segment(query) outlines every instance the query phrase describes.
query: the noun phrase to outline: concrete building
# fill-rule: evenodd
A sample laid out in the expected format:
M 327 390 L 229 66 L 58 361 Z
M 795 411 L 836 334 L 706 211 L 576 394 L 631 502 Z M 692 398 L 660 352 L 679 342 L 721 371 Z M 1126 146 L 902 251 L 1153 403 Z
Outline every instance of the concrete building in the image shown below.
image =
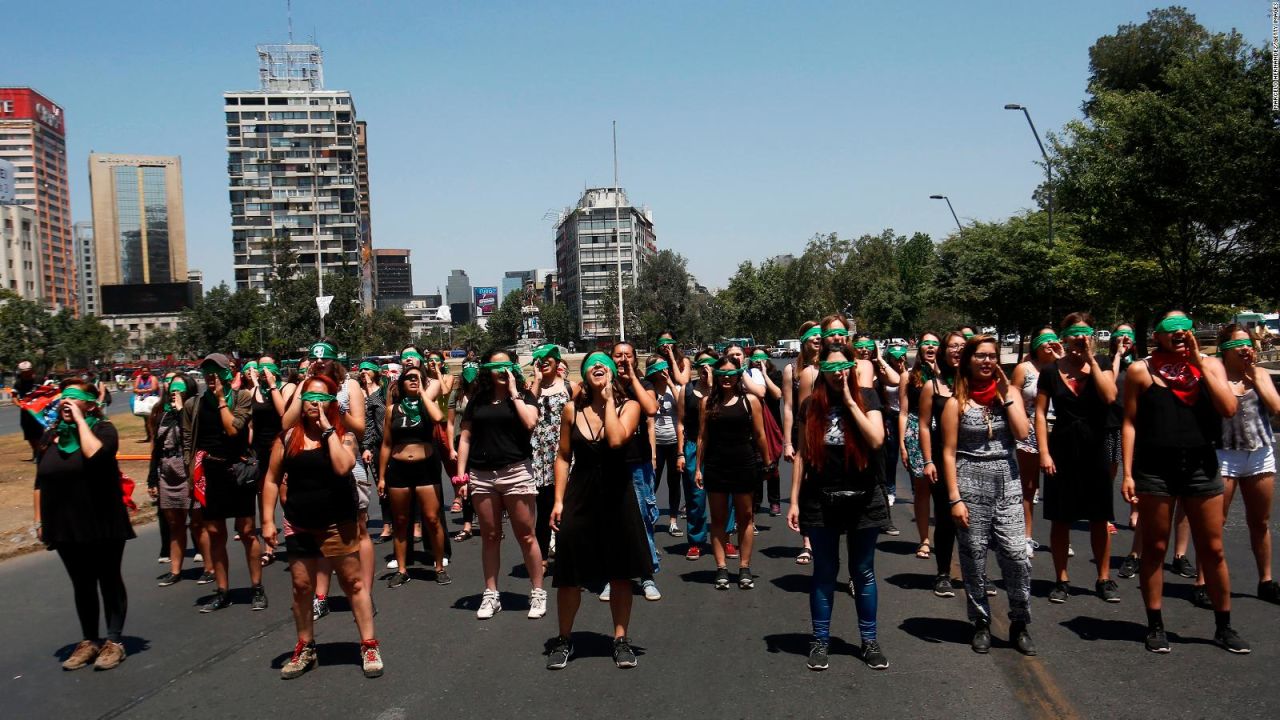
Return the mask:
M 54 309 L 67 308 L 78 314 L 81 308 L 77 278 L 77 263 L 71 215 L 65 140 L 66 119 L 62 109 L 43 95 L 28 87 L 0 87 L 0 157 L 15 164 L 15 204 L 33 208 L 36 218 L 35 232 L 40 294 Z
M 32 207 L 21 205 L 0 205 L 0 254 L 0 286 L 27 300 L 36 301 L 42 299 L 38 249 L 38 216 Z
M 372 253 L 374 247 L 371 224 L 371 207 L 368 153 L 368 130 L 366 121 L 358 120 L 355 122 L 356 134 L 356 167 L 357 175 L 360 233 L 363 238 L 361 252 L 361 286 L 362 298 L 366 298 L 365 309 L 371 312 L 377 292 L 377 270 Z
M 517 270 L 505 272 L 501 285 L 499 296 L 499 303 L 503 303 L 512 291 L 520 290 L 524 293 L 522 297 L 522 304 L 528 305 L 531 301 L 548 302 L 553 299 L 547 296 L 548 287 L 554 287 L 556 271 L 549 269 L 533 269 L 531 270 Z
M 174 313 L 141 313 L 139 314 L 127 314 L 107 315 L 100 318 L 103 323 L 113 330 L 120 329 L 126 331 L 126 355 L 128 360 L 133 361 L 149 359 L 159 359 L 159 354 L 151 355 L 146 352 L 147 341 L 158 329 L 176 333 L 181 315 Z
M 192 291 L 196 297 L 202 297 L 204 280 L 203 271 L 199 269 L 189 268 L 187 273 L 188 281 L 192 288 Z
M 451 321 L 456 325 L 469 324 L 475 316 L 473 291 L 471 284 L 466 272 L 460 269 L 453 269 L 447 281 L 445 298 L 450 310 Z
M 81 300 L 81 313 L 87 315 L 98 315 L 100 300 L 97 289 L 97 273 L 95 263 L 94 227 L 92 222 L 81 221 L 74 223 L 75 253 L 77 260 L 77 269 Z
M 373 253 L 375 273 L 377 280 L 377 290 L 376 297 L 379 302 L 394 298 L 407 298 L 414 295 L 412 278 L 411 251 L 407 249 L 375 249 Z
M 89 170 L 93 217 L 94 304 L 101 309 L 103 288 L 109 286 L 157 285 L 187 282 L 187 263 L 181 161 L 180 157 L 90 153 Z
M 637 281 L 640 265 L 657 253 L 651 210 L 646 207 L 633 207 L 622 188 L 594 188 L 585 190 L 576 207 L 565 209 L 556 228 L 555 243 L 558 289 L 577 325 L 580 336 L 589 339 L 617 335 L 617 318 L 604 318 L 601 311 L 602 296 L 612 277 L 617 275 L 620 261 L 623 286 L 634 286 Z M 615 211 L 620 221 L 615 224 Z
M 317 45 L 258 45 L 260 87 L 256 90 L 224 93 L 235 283 L 237 288 L 250 287 L 263 289 L 272 267 L 272 239 L 287 242 L 303 268 L 321 267 L 323 271 L 360 277 L 365 308 L 372 309 L 372 254 L 367 229 L 368 190 L 360 183 L 363 141 L 351 92 L 324 88 L 322 53 Z

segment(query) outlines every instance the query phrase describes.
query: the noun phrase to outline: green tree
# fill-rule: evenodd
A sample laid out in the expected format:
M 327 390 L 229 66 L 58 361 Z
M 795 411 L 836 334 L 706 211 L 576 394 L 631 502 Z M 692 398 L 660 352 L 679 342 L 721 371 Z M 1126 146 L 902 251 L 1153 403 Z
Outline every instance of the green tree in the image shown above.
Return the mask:
M 642 265 L 638 277 L 638 291 L 628 293 L 627 302 L 632 305 L 637 322 L 632 326 L 629 322 L 628 337 L 646 346 L 652 346 L 659 334 L 667 329 L 682 335 L 687 334 L 685 315 L 689 308 L 690 294 L 687 261 L 683 256 L 670 250 L 661 250 Z
M 453 334 L 454 346 L 467 350 L 473 350 L 483 353 L 492 348 L 490 335 L 475 323 L 469 323 L 455 328 Z
M 24 360 L 31 360 L 37 372 L 46 371 L 58 359 L 54 327 L 51 315 L 43 305 L 22 298 L 8 290 L 0 289 L 0 364 L 11 369 Z
M 540 307 L 539 319 L 544 336 L 548 341 L 567 346 L 571 342 L 578 340 L 577 328 L 566 304 L 562 302 L 543 303 Z
M 519 290 L 513 290 L 504 298 L 495 312 L 489 317 L 486 328 L 490 337 L 489 344 L 493 347 L 505 348 L 515 344 L 522 328 L 523 318 L 521 305 L 523 293 Z

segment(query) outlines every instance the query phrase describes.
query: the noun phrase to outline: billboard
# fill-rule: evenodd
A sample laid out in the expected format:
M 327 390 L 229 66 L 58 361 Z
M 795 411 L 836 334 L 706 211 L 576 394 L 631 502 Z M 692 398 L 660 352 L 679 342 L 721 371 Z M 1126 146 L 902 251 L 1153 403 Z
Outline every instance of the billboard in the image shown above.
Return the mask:
M 65 126 L 62 108 L 38 93 L 28 88 L 0 88 L 0 119 L 34 119 L 47 128 L 61 136 L 65 136 Z
M 148 314 L 159 315 L 174 314 L 194 305 L 194 289 L 199 284 L 183 282 L 171 283 L 128 284 L 118 285 L 101 285 L 101 314 L 106 315 L 133 314 Z
M 13 163 L 0 157 L 0 204 L 11 204 L 14 202 L 16 181 L 15 174 L 15 167 Z
M 498 287 L 474 287 L 474 294 L 477 317 L 492 315 L 497 308 L 498 294 Z

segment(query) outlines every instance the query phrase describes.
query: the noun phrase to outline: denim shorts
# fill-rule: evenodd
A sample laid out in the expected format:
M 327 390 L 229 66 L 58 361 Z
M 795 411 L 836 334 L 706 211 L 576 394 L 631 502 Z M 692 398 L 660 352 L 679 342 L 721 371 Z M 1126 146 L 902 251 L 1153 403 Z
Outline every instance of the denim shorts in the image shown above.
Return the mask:
M 1265 446 L 1253 451 L 1241 450 L 1219 449 L 1217 453 L 1221 475 L 1225 477 L 1238 478 L 1247 478 L 1265 474 L 1275 474 L 1276 466 L 1274 448 L 1270 446 Z

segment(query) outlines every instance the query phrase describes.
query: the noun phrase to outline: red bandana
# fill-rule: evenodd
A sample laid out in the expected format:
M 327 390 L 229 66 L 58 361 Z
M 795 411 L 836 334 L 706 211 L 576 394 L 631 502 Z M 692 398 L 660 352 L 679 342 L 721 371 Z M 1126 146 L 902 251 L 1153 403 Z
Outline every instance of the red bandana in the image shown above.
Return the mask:
M 970 395 L 973 400 L 981 405 L 992 405 L 997 397 L 997 384 L 995 378 L 991 377 L 985 381 L 978 379 L 971 381 Z
M 1201 371 L 1186 360 L 1183 356 L 1161 351 L 1156 351 L 1150 357 L 1150 367 L 1164 382 L 1181 402 L 1189 406 L 1194 405 L 1198 399 L 1200 387 Z

